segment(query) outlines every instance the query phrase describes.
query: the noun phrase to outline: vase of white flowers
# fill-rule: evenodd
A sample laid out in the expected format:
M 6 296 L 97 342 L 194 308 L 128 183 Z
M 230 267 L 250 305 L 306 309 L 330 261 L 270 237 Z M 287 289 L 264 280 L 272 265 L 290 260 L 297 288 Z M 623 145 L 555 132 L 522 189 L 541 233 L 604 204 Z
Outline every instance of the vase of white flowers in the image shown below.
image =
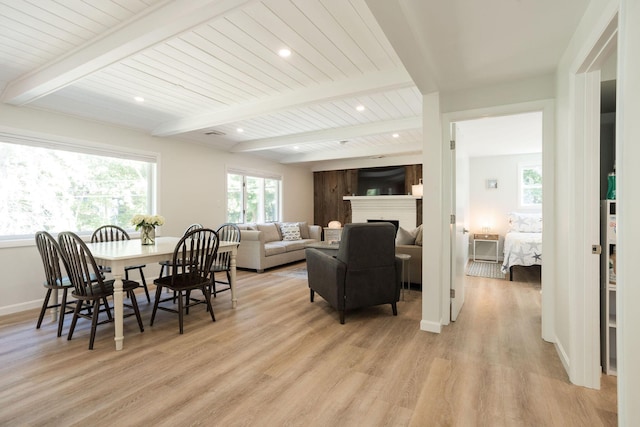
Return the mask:
M 131 222 L 135 227 L 136 230 L 140 230 L 140 237 L 142 245 L 155 245 L 155 227 L 160 226 L 164 224 L 164 218 L 159 215 L 137 215 L 133 217 Z

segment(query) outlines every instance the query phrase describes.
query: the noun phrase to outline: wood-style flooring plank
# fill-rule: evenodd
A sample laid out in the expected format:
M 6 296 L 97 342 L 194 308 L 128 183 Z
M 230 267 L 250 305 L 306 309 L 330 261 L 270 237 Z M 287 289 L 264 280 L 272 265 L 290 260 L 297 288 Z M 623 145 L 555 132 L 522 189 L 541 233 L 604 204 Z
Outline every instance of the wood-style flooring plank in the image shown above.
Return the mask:
M 468 277 L 466 301 L 458 320 L 434 335 L 420 330 L 422 293 L 414 289 L 398 305 L 398 316 L 393 316 L 389 305 L 347 312 L 345 325 L 340 325 L 338 313 L 319 297 L 311 304 L 302 262 L 260 273 L 238 271 L 238 308 L 232 309 L 228 291 L 212 299 L 216 322 L 212 322 L 203 305 L 193 308 L 185 319 L 185 334 L 179 335 L 177 315 L 158 311 L 154 327 L 149 326 L 151 307 L 140 294 L 139 302 L 146 331 L 139 333 L 134 318 L 125 319 L 125 349 L 115 352 L 112 325 L 99 327 L 93 352 L 88 350 L 89 323 L 80 319 L 72 341 L 66 340 L 67 320 L 63 337 L 56 338 L 57 325 L 48 315 L 41 330 L 35 330 L 38 309 L 0 317 L 0 426 L 67 426 L 72 425 L 113 426 L 212 426 L 507 426 L 520 425 L 551 426 L 616 425 L 616 378 L 603 376 L 601 391 L 571 386 L 553 345 L 540 339 L 540 294 L 539 271 L 515 271 L 514 282 Z

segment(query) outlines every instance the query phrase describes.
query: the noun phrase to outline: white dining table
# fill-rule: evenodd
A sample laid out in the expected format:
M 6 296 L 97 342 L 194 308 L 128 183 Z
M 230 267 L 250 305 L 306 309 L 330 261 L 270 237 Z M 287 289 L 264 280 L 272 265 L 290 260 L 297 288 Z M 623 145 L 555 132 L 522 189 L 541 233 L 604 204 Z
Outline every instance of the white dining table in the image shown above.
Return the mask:
M 99 265 L 111 267 L 111 273 L 115 279 L 114 288 L 114 308 L 115 340 L 116 350 L 122 350 L 124 346 L 123 315 L 123 305 L 124 299 L 122 279 L 125 275 L 125 266 L 151 263 L 170 259 L 180 238 L 176 237 L 156 237 L 154 245 L 142 245 L 140 239 L 107 242 L 87 243 L 89 249 Z M 230 289 L 232 308 L 236 308 L 237 302 L 235 293 L 237 242 L 220 241 L 218 252 L 231 252 L 230 271 Z

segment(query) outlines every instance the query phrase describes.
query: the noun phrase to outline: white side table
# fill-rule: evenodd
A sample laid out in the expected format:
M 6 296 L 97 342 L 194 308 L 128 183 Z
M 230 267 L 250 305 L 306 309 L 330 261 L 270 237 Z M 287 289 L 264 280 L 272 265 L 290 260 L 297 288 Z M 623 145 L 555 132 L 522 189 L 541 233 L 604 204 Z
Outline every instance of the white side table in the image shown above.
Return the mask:
M 341 238 L 342 230 L 344 229 L 340 228 L 334 228 L 324 227 L 324 241 L 327 242 L 340 242 Z
M 473 253 L 473 262 L 489 262 L 498 263 L 499 261 L 498 247 L 499 247 L 499 234 L 478 234 L 474 234 Z M 476 259 L 476 245 L 479 242 L 484 243 L 495 244 L 495 260 Z
M 399 253 L 401 254 L 396 253 L 396 258 L 402 260 L 401 287 L 402 285 L 402 300 L 404 300 L 404 295 L 405 281 L 408 290 L 410 293 L 410 273 L 409 264 L 411 255 L 407 254 Z M 407 281 L 404 280 L 405 276 L 405 271 L 407 271 Z

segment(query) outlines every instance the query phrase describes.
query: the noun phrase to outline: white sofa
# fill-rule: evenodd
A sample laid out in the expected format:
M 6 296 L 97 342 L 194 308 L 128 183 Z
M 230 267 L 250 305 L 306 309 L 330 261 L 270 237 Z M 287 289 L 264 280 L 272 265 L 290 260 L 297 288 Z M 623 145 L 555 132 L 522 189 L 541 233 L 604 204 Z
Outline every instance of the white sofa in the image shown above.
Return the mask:
M 236 264 L 238 268 L 254 269 L 261 274 L 265 269 L 305 259 L 305 246 L 311 243 L 321 242 L 322 236 L 322 227 L 317 225 L 309 225 L 305 222 L 288 222 L 286 223 L 246 224 L 238 224 L 241 234 L 241 240 L 238 250 Z M 296 225 L 298 231 L 296 235 Z

